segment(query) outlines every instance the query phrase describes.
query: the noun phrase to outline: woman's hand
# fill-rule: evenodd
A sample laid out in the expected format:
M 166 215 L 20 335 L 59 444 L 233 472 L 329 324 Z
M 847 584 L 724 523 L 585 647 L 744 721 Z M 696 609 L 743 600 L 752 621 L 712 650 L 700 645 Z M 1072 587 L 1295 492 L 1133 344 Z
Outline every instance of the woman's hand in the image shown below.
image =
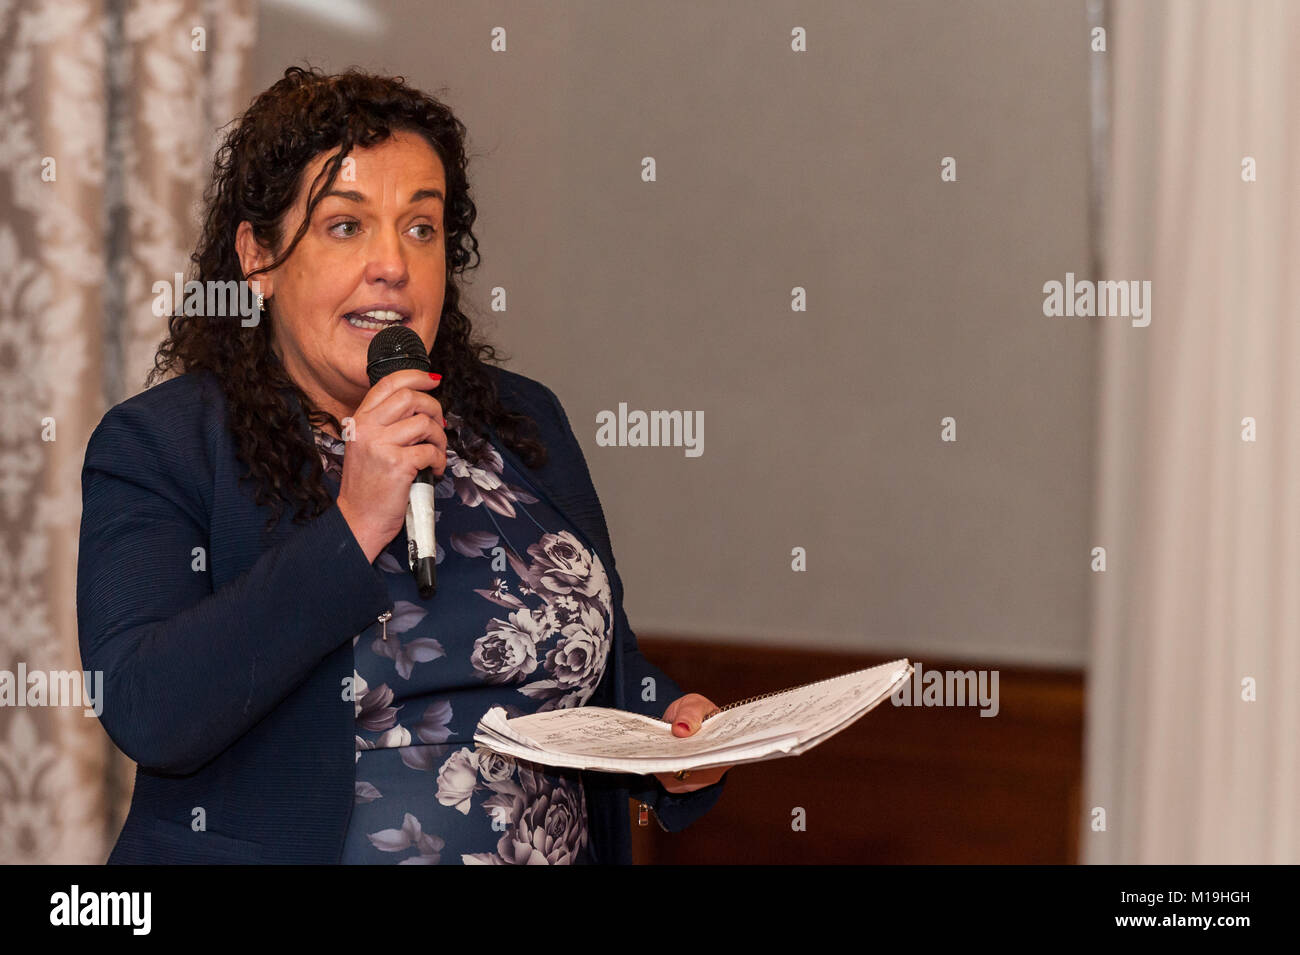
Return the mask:
M 405 521 L 411 486 L 419 470 L 430 466 L 439 477 L 446 467 L 446 437 L 441 404 L 427 391 L 438 385 L 427 372 L 408 369 L 389 373 L 369 390 L 353 415 L 354 433 L 345 450 L 337 505 L 366 556 L 371 563 L 395 537 Z
M 662 718 L 673 725 L 673 736 L 688 737 L 699 731 L 705 716 L 718 709 L 716 705 L 700 694 L 686 694 L 669 705 Z M 680 780 L 672 773 L 655 773 L 654 775 L 668 792 L 685 793 L 701 789 L 718 782 L 731 766 L 720 767 L 689 771 L 686 780 Z

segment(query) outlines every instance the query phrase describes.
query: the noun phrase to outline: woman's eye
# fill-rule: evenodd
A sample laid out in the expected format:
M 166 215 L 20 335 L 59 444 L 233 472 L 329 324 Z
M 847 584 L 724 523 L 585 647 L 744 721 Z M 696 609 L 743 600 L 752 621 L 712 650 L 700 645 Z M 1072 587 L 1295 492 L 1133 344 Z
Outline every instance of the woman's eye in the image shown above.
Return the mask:
M 329 233 L 337 237 L 350 237 L 356 235 L 359 228 L 359 222 L 352 220 L 344 220 L 329 226 Z M 434 239 L 437 234 L 436 227 L 430 224 L 418 224 L 411 227 L 412 232 L 418 230 L 417 237 L 426 241 Z

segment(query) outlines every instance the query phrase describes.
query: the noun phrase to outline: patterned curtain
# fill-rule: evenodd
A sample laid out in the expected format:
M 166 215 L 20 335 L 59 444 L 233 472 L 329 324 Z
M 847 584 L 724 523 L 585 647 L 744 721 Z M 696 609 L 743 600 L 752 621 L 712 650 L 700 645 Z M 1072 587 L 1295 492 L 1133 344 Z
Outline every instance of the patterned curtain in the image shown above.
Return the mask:
M 13 689 L 20 674 L 80 671 L 75 599 L 82 465 L 87 438 L 107 408 L 141 390 L 166 322 L 152 312 L 153 284 L 186 272 L 198 228 L 199 204 L 220 128 L 236 116 L 249 99 L 249 57 L 257 22 L 255 0 L 0 0 L 0 284 L 0 607 L 7 625 L 0 629 L 0 665 Z M 0 707 L 0 863 L 102 863 L 126 814 L 134 768 L 81 705 L 25 705 L 28 684 L 20 684 L 18 700 Z

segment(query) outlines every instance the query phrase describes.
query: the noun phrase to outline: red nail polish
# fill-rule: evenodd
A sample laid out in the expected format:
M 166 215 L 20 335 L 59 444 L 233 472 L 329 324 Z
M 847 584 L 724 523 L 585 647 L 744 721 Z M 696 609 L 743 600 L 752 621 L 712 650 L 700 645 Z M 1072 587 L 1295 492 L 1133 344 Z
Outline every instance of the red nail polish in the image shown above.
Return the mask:
M 430 372 L 429 374 L 432 380 L 436 382 L 440 382 L 442 376 L 436 373 Z
M 676 726 L 685 729 L 689 734 L 690 728 L 688 723 L 684 722 L 677 722 Z

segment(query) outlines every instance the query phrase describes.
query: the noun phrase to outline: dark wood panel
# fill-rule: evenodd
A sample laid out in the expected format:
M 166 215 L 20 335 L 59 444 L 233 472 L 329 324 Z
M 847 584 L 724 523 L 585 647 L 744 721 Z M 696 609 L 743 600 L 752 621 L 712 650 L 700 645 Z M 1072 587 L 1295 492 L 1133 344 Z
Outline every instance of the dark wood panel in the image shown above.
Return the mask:
M 1071 864 L 1078 860 L 1077 827 L 1082 770 L 1083 674 L 1077 671 L 1007 667 L 994 662 L 951 661 L 921 658 L 922 670 L 998 670 L 998 715 L 981 717 L 979 706 L 897 707 L 887 701 L 845 731 L 805 755 L 733 768 L 721 800 L 708 815 L 682 833 L 663 833 L 653 821 L 646 827 L 633 826 L 634 857 L 642 864 L 736 863 Z M 723 703 L 904 657 L 917 662 L 909 653 L 855 655 L 640 636 L 642 652 L 685 688 Z M 791 830 L 793 808 L 805 809 L 807 831 Z

